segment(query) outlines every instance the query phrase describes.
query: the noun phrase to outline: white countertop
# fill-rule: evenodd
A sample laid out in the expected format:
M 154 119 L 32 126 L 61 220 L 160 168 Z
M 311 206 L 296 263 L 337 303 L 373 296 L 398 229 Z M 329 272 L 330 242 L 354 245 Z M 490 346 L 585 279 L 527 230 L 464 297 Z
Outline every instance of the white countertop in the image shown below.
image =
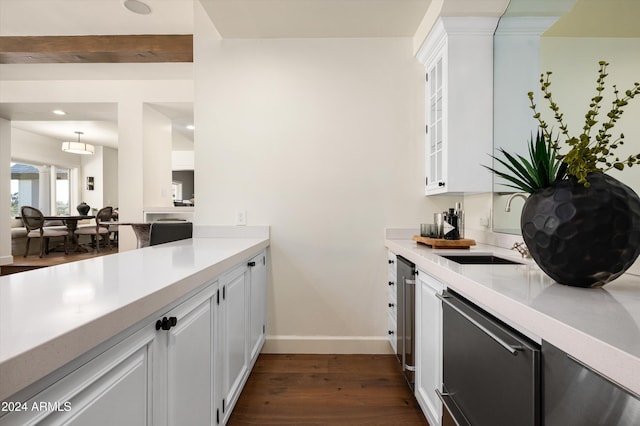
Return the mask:
M 450 250 L 434 249 L 407 239 L 386 239 L 386 246 L 393 252 L 414 262 L 418 268 L 437 278 L 450 288 L 460 293 L 538 342 L 546 340 L 616 382 L 640 395 L 640 276 L 626 274 L 601 288 L 585 289 L 557 284 L 543 273 L 531 259 L 522 265 L 461 265 L 443 258 L 437 254 L 491 253 L 521 261 L 520 255 L 514 251 L 485 245 L 475 246 L 468 250 Z
M 269 238 L 196 238 L 19 273 L 0 277 L 0 401 L 4 399 L 177 300 L 268 246 Z

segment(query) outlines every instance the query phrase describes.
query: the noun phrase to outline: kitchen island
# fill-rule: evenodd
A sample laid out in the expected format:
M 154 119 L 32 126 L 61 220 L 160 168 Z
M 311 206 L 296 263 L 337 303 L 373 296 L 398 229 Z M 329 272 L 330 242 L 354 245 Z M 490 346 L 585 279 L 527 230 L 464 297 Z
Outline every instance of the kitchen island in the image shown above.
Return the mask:
M 260 343 L 264 342 L 264 311 L 260 306 L 266 294 L 266 250 L 269 245 L 268 226 L 262 232 L 242 238 L 209 238 L 211 233 L 194 231 L 196 238 L 0 277 L 0 401 L 25 401 L 101 355 L 138 333 L 150 331 L 151 340 L 158 329 L 169 330 L 171 326 L 156 325 L 157 316 L 172 310 L 179 312 L 196 294 L 198 304 L 192 311 L 199 315 L 207 308 L 206 319 L 202 323 L 210 328 L 210 334 L 221 334 L 223 339 L 229 338 L 235 324 L 241 324 L 240 333 L 249 333 L 250 326 L 262 332 Z M 234 320 L 232 308 L 238 306 L 247 313 Z M 249 307 L 259 307 L 261 317 L 249 317 Z M 161 356 L 149 356 L 149 373 Z M 149 408 L 148 424 L 159 417 Z M 253 269 L 261 269 L 259 280 L 252 276 Z M 150 354 L 155 348 L 150 341 L 145 344 Z M 229 310 L 222 307 L 224 298 L 230 304 Z M 174 345 L 176 336 L 167 341 Z M 257 354 L 252 353 L 246 356 L 254 359 Z M 257 291 L 252 288 L 258 284 L 262 287 Z M 248 375 L 245 365 L 241 374 Z M 248 321 L 257 321 L 256 328 Z M 155 378 L 148 383 L 162 382 Z M 188 321 L 179 325 L 186 328 Z M 205 336 L 216 344 L 214 338 Z
M 505 249 L 481 244 L 464 251 L 433 249 L 409 239 L 388 238 L 384 244 L 389 250 L 414 262 L 417 269 L 423 270 L 490 313 L 538 343 L 544 340 L 559 348 L 596 371 L 635 393 L 640 395 L 640 277 L 627 273 L 601 288 L 587 289 L 565 286 L 556 283 L 544 274 L 532 260 L 522 259 L 516 252 Z M 463 254 L 465 253 L 489 253 L 509 258 L 524 263 L 517 265 L 479 265 L 459 264 L 438 255 L 441 254 Z

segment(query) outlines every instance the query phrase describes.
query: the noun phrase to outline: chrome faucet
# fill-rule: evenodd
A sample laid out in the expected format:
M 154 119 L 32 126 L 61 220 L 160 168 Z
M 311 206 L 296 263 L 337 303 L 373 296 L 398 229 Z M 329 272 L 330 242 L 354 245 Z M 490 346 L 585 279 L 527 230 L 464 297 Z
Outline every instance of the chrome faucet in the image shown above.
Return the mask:
M 526 201 L 528 197 L 528 194 L 522 192 L 516 193 L 515 193 L 508 197 L 505 209 L 506 213 L 511 211 L 511 204 L 514 198 L 520 197 L 524 199 Z
M 529 250 L 524 242 L 517 242 L 513 245 L 512 249 L 517 251 L 521 254 L 522 258 L 527 258 L 527 259 L 531 258 L 531 254 L 530 254 Z

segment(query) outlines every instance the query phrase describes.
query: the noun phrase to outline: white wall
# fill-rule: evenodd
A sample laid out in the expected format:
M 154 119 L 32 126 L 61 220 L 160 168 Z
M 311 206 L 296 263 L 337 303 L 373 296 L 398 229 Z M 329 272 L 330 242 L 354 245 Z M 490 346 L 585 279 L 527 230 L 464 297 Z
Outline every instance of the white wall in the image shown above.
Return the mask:
M 376 352 L 388 350 L 387 335 L 385 227 L 418 227 L 420 222 L 431 221 L 438 207 L 423 195 L 424 151 L 423 135 L 424 69 L 412 55 L 412 39 L 217 40 L 213 29 L 200 21 L 196 29 L 195 94 L 195 148 L 196 222 L 200 224 L 233 224 L 236 210 L 246 209 L 249 224 L 271 224 L 272 286 L 269 290 L 267 351 L 330 352 Z
M 66 153 L 61 150 L 61 141 L 15 128 L 12 128 L 11 135 L 11 159 L 22 161 L 35 165 L 52 164 L 68 168 L 79 168 L 81 165 L 80 155 Z
M 103 161 L 103 173 L 102 177 L 103 181 L 101 184 L 103 185 L 103 205 L 106 206 L 118 207 L 118 178 L 119 174 L 118 159 L 118 151 L 115 149 L 107 147 L 102 147 Z
M 92 208 L 99 209 L 103 207 L 104 187 L 104 180 L 103 175 L 104 171 L 103 148 L 102 146 L 96 146 L 94 155 L 81 156 L 82 166 L 80 179 L 81 193 L 81 197 L 80 201 L 83 201 Z M 94 178 L 94 190 L 91 191 L 87 190 L 87 177 L 90 176 Z M 71 213 L 76 213 L 76 209 L 72 206 Z
M 10 199 L 11 194 L 10 187 L 11 130 L 10 121 L 0 118 L 0 198 L 6 202 Z M 11 236 L 10 231 L 7 226 L 0 228 L 0 265 L 12 263 L 13 259 L 11 252 Z M 9 224 L 11 219 L 9 208 L 4 208 L 0 210 L 0 223 Z
M 611 85 L 616 83 L 622 98 L 624 90 L 632 88 L 634 82 L 640 82 L 640 42 L 638 38 L 578 38 L 542 37 L 541 46 L 541 68 L 542 72 L 553 71 L 550 88 L 555 101 L 564 115 L 571 135 L 577 135 L 582 132 L 585 114 L 589 108 L 590 99 L 596 95 L 596 82 L 599 61 L 603 60 L 611 63 L 607 69 L 606 87 L 599 120 L 602 123 L 610 109 L 613 96 Z M 625 107 L 623 115 L 610 132 L 614 140 L 622 132 L 625 136 L 625 145 L 615 151 L 621 158 L 625 158 L 630 154 L 640 154 L 640 97 L 636 97 Z M 640 192 L 640 165 L 620 172 L 613 170 L 609 174 Z M 539 105 L 549 124 L 555 123 L 546 102 L 540 101 Z M 594 136 L 600 126 L 598 125 L 591 131 Z
M 144 207 L 168 207 L 173 206 L 172 197 L 172 182 L 171 167 L 172 133 L 171 120 L 150 106 L 145 104 L 143 112 L 144 122 L 144 159 L 143 166 Z

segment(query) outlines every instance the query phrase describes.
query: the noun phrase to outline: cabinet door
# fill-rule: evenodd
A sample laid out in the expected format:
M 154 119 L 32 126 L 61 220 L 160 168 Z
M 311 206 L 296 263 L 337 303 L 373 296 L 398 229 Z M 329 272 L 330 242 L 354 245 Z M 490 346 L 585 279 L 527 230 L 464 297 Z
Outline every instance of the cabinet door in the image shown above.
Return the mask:
M 442 405 L 435 391 L 436 389 L 441 390 L 442 386 L 442 308 L 441 303 L 436 294 L 441 293 L 444 287 L 439 281 L 422 271 L 418 271 L 419 294 L 416 298 L 416 321 L 417 330 L 416 337 L 417 358 L 416 363 L 416 397 L 424 412 L 430 425 L 436 426 L 441 424 L 442 414 Z
M 253 361 L 258 355 L 265 338 L 266 326 L 266 308 L 267 286 L 267 277 L 266 252 L 255 257 L 249 262 L 250 268 L 250 308 L 249 312 L 250 320 L 250 354 L 249 359 Z
M 159 408 L 164 409 L 167 421 L 162 423 L 169 425 L 211 425 L 212 397 L 212 387 L 213 319 L 212 298 L 218 286 L 212 285 L 207 289 L 166 314 L 166 318 L 176 318 L 177 323 L 168 330 L 158 330 L 161 335 L 158 340 L 163 346 L 164 368 L 160 377 L 166 378 L 166 403 Z
M 59 425 L 74 425 L 119 426 L 154 425 L 152 418 L 152 371 L 151 362 L 156 334 L 153 326 L 149 326 L 126 339 L 122 342 L 85 364 L 22 404 L 25 411 L 12 412 L 0 418 L 0 426 L 14 425 L 19 426 L 38 424 Z
M 433 61 L 427 64 L 426 83 L 427 90 L 426 97 L 426 110 L 427 114 L 426 121 L 426 178 L 425 182 L 427 195 L 441 193 L 446 191 L 446 176 L 445 171 L 446 163 L 443 158 L 445 149 L 445 127 L 444 122 L 446 118 L 444 106 L 445 99 L 444 84 L 444 67 L 445 67 L 443 54 L 441 52 L 435 56 Z
M 226 423 L 232 408 L 239 394 L 240 389 L 248 369 L 248 293 L 247 284 L 249 280 L 249 270 L 246 265 L 235 270 L 223 278 L 222 287 L 222 292 L 219 309 L 220 315 L 221 338 L 220 347 L 221 358 L 220 362 L 221 388 L 220 396 L 223 398 L 218 403 L 218 409 L 222 416 L 222 424 Z

